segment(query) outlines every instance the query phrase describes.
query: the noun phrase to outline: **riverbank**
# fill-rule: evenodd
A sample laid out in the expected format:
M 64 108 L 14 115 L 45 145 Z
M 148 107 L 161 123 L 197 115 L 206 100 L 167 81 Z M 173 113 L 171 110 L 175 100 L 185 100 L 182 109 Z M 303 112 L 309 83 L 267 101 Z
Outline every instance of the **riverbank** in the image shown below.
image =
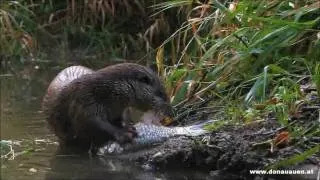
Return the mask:
M 250 123 L 246 125 L 228 125 L 208 135 L 194 138 L 182 137 L 178 137 L 172 138 L 160 145 L 147 149 L 115 156 L 107 156 L 107 158 L 115 158 L 137 162 L 143 169 L 161 171 L 184 168 L 197 169 L 205 171 L 214 177 L 226 174 L 225 178 L 235 178 L 250 179 L 270 177 L 277 179 L 281 178 L 293 179 L 297 178 L 308 179 L 314 179 L 318 176 L 319 170 L 319 144 L 314 146 L 309 150 L 304 151 L 297 143 L 298 139 L 291 138 L 286 135 L 288 127 L 282 127 L 275 119 L 271 118 L 270 119 L 262 120 Z M 300 170 L 311 171 L 312 174 L 303 176 L 295 175 L 258 175 L 250 173 L 250 170 L 271 170 L 269 169 L 280 170 Z M 317 139 L 307 141 L 310 142 L 319 143 Z M 296 120 L 294 123 L 304 123 Z

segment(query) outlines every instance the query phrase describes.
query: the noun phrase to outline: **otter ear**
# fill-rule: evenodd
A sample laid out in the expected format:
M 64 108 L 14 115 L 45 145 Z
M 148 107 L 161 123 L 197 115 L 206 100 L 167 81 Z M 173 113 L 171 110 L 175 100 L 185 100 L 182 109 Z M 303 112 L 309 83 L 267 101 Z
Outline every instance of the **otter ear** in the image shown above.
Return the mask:
M 148 64 L 147 67 L 155 73 L 158 73 L 158 69 L 156 64 L 155 63 L 153 64 Z

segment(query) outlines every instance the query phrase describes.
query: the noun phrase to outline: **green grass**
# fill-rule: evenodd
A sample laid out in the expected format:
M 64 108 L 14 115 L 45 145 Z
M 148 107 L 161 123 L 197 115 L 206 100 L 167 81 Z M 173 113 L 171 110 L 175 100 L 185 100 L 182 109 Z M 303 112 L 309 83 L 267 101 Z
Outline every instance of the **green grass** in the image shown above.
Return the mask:
M 171 60 L 168 69 L 169 74 L 166 75 L 169 91 L 173 97 L 173 104 L 183 103 L 197 99 L 205 93 L 215 93 L 232 98 L 241 96 L 247 105 L 265 102 L 271 98 L 280 86 L 287 88 L 294 86 L 298 88 L 297 82 L 301 77 L 311 75 L 306 73 L 306 63 L 315 64 L 319 58 L 309 57 L 310 54 L 320 54 L 319 49 L 313 47 L 319 44 L 318 37 L 320 20 L 316 1 L 310 1 L 305 4 L 293 4 L 288 1 L 261 1 L 257 2 L 249 1 L 240 1 L 234 10 L 228 10 L 229 3 L 222 4 L 211 0 L 209 4 L 193 3 L 193 1 L 175 1 L 166 2 L 158 5 L 159 12 L 172 8 L 180 7 L 189 20 L 184 22 L 178 30 L 167 39 L 161 47 L 168 51 L 166 58 Z M 179 86 L 173 86 L 169 84 L 176 84 Z
M 293 138 L 300 139 L 305 135 L 304 131 L 317 119 L 309 119 L 305 124 L 291 123 L 292 119 L 299 118 L 301 107 L 309 104 L 309 97 L 300 90 L 302 80 L 309 79 L 307 83 L 314 84 L 319 95 L 320 30 L 320 13 L 318 1 L 302 1 L 296 2 L 276 0 L 272 1 L 255 1 L 243 0 L 236 3 L 229 1 L 209 1 L 206 5 L 196 1 L 171 0 L 157 5 L 158 13 L 171 9 L 179 9 L 179 15 L 184 16 L 186 20 L 180 26 L 158 49 L 164 49 L 167 56 L 161 56 L 163 60 L 156 59 L 159 62 L 163 62 L 167 65 L 165 78 L 168 85 L 167 87 L 178 115 L 185 113 L 181 110 L 191 106 L 192 111 L 198 109 L 199 115 L 202 109 L 192 105 L 201 102 L 209 97 L 214 97 L 214 106 L 220 106 L 224 112 L 218 118 L 225 120 L 218 124 L 206 127 L 212 130 L 217 130 L 226 124 L 249 123 L 255 120 L 265 119 L 269 114 L 276 118 L 280 126 L 286 127 Z M 310 129 L 310 134 L 316 134 L 318 130 Z M 301 161 L 295 158 L 291 161 Z M 308 150 L 311 146 L 304 146 Z M 165 65 L 160 65 L 159 70 Z
M 148 62 L 154 57 L 154 49 L 162 40 L 165 34 L 167 34 L 170 28 L 165 18 L 158 16 L 153 18 L 149 16 L 154 12 L 150 7 L 158 1 L 151 2 L 142 0 L 136 1 L 130 1 L 126 0 L 120 1 L 111 0 L 95 1 L 70 1 L 58 0 L 38 1 L 17 0 L 15 1 L 1 1 L 0 12 L 0 31 L 1 35 L 0 42 L 2 45 L 0 51 L 1 55 L 7 57 L 17 57 L 17 61 L 21 60 L 26 61 L 32 59 L 44 59 L 50 61 L 60 61 L 65 63 L 70 61 L 74 61 L 73 57 L 78 61 L 85 60 L 89 60 L 94 64 L 100 61 L 111 61 L 117 59 L 122 61 L 132 59 Z

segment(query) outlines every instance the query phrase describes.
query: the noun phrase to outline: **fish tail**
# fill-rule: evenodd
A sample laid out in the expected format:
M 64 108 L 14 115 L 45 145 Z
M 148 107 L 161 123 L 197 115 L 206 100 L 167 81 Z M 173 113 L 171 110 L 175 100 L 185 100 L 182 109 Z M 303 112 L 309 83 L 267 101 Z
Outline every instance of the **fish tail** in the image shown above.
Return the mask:
M 218 121 L 216 120 L 206 120 L 208 121 L 198 123 L 196 124 L 184 127 L 176 127 L 176 135 L 194 136 L 197 136 L 202 135 L 208 133 L 209 133 L 209 131 L 204 129 L 205 126 L 209 124 Z

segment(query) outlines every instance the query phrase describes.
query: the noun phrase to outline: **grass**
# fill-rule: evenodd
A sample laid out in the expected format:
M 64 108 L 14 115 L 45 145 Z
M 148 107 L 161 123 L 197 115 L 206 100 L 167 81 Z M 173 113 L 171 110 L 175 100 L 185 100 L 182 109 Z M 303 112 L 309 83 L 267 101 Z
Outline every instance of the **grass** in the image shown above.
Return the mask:
M 270 1 L 209 1 L 205 3 L 190 1 L 175 0 L 165 2 L 157 5 L 158 12 L 162 12 L 172 8 L 180 8 L 182 13 L 186 16 L 186 21 L 159 47 L 158 52 L 162 54 L 163 49 L 167 50 L 167 57 L 159 55 L 157 59 L 159 72 L 163 72 L 164 65 L 158 62 L 165 62 L 165 58 L 169 59 L 165 75 L 168 89 L 172 98 L 172 102 L 177 110 L 178 116 L 185 113 L 184 107 L 189 107 L 201 116 L 202 107 L 192 105 L 203 101 L 209 97 L 214 99 L 211 103 L 222 107 L 223 114 L 219 117 L 224 120 L 218 124 L 206 127 L 212 130 L 216 130 L 228 124 L 248 123 L 252 121 L 261 119 L 268 120 L 268 115 L 273 116 L 282 127 L 287 127 L 290 138 L 299 139 L 306 136 L 303 132 L 311 126 L 312 122 L 297 123 L 293 120 L 304 118 L 301 114 L 302 107 L 307 105 L 310 100 L 307 94 L 301 91 L 301 87 L 306 83 L 316 87 L 317 96 L 319 100 L 319 87 L 318 76 L 320 72 L 319 65 L 320 51 L 318 47 L 320 43 L 319 35 L 320 31 L 319 1 L 300 1 L 296 3 L 278 0 Z M 312 155 L 308 152 L 306 155 L 290 158 L 290 163 L 300 161 Z M 304 146 L 306 153 L 313 146 Z M 317 130 L 311 129 L 313 135 L 317 134 Z M 312 121 L 317 123 L 317 118 L 313 117 Z M 180 118 L 175 121 L 187 121 Z M 296 145 L 300 147 L 299 141 Z
M 66 1 L 62 0 L 54 1 L 49 0 L 45 1 L 35 1 L 17 0 L 15 1 L 1 1 L 0 16 L 0 31 L 1 35 L 0 42 L 3 45 L 0 52 L 2 56 L 11 57 L 17 57 L 15 61 L 20 61 L 22 56 L 24 61 L 40 59 L 44 59 L 52 61 L 65 62 L 73 61 L 72 58 L 85 61 L 95 59 L 99 61 L 101 59 L 109 61 L 117 60 L 126 61 L 133 59 L 141 59 L 142 62 L 149 62 L 150 56 L 153 57 L 154 48 L 161 42 L 164 36 L 169 33 L 170 29 L 166 19 L 161 14 L 155 18 L 149 17 L 152 13 L 151 6 L 158 1 L 151 2 L 142 0 L 136 1 L 121 0 L 121 1 L 110 0 L 96 1 Z M 151 55 L 144 56 L 148 53 Z
M 270 3 L 266 1 L 259 2 L 243 1 L 222 4 L 217 1 L 211 1 L 207 4 L 195 4 L 190 1 L 168 1 L 157 6 L 160 12 L 170 8 L 179 7 L 189 10 L 186 22 L 160 46 L 159 52 L 166 48 L 169 52 L 167 57 L 160 56 L 172 60 L 167 70 L 166 79 L 173 104 L 180 105 L 179 103 L 194 102 L 194 99 L 201 100 L 201 96 L 206 93 L 214 93 L 232 97 L 245 97 L 244 101 L 247 105 L 266 102 L 273 96 L 272 92 L 276 91 L 283 82 L 286 88 L 293 85 L 299 86 L 296 82 L 299 78 L 311 75 L 303 73 L 307 68 L 306 63 L 315 64 L 318 59 L 307 56 L 320 53 L 318 49 L 312 47 L 320 42 L 316 37 L 319 32 L 319 19 L 317 6 L 318 2 L 314 1 L 303 5 L 293 4 L 288 1 L 274 1 Z M 165 62 L 160 57 L 159 55 L 156 62 Z M 164 67 L 158 63 L 160 73 Z

